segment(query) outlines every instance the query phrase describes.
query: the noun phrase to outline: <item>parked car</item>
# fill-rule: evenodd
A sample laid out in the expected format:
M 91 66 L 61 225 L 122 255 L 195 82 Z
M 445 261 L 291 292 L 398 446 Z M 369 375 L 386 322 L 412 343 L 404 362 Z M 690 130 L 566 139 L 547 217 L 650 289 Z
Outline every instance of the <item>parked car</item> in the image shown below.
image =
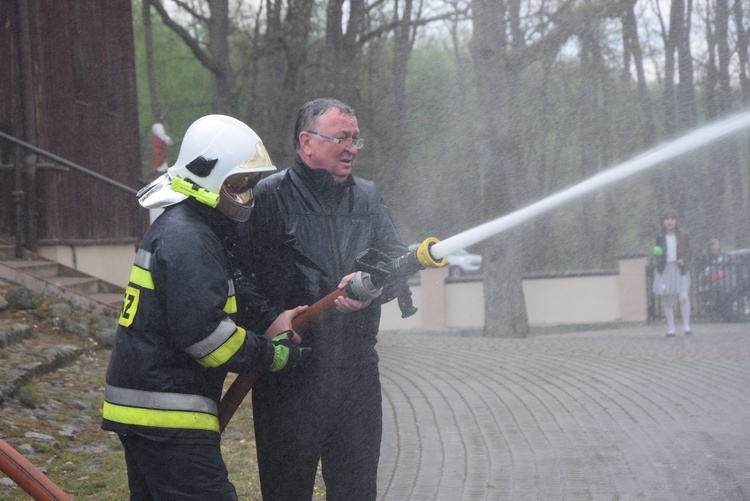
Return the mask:
M 451 277 L 458 277 L 468 273 L 476 273 L 480 271 L 482 266 L 482 256 L 477 254 L 472 254 L 463 249 L 460 249 L 446 256 L 449 275 Z M 415 243 L 408 246 L 409 250 L 413 252 L 421 244 Z

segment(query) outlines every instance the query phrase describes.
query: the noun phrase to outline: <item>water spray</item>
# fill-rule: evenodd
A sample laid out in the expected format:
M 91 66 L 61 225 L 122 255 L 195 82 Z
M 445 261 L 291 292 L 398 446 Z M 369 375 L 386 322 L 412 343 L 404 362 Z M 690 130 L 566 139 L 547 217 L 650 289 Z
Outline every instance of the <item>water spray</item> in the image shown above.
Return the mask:
M 442 258 L 458 250 L 479 242 L 507 230 L 559 206 L 595 190 L 631 176 L 654 166 L 705 146 L 717 140 L 746 128 L 750 127 L 750 109 L 718 122 L 700 128 L 686 134 L 677 139 L 653 148 L 627 161 L 599 173 L 569 188 L 551 195 L 533 204 L 504 216 L 458 234 L 434 244 L 430 249 L 430 254 L 436 259 Z
M 385 288 L 396 288 L 399 306 L 404 318 L 415 312 L 406 283 L 409 276 L 424 268 L 438 268 L 446 265 L 446 256 L 458 250 L 487 239 L 595 190 L 631 176 L 659 164 L 698 149 L 750 126 L 750 110 L 697 129 L 676 139 L 653 148 L 629 160 L 599 173 L 571 187 L 551 195 L 526 207 L 443 240 L 429 238 L 423 241 L 416 250 L 391 260 L 375 250 L 369 249 L 357 257 L 357 273 L 345 288 L 335 290 L 312 305 L 292 322 L 294 330 L 303 335 L 314 322 L 318 322 L 335 310 L 334 300 L 342 296 L 364 301 L 378 299 Z M 224 395 L 219 406 L 220 429 L 223 430 L 260 375 L 252 373 L 239 375 Z

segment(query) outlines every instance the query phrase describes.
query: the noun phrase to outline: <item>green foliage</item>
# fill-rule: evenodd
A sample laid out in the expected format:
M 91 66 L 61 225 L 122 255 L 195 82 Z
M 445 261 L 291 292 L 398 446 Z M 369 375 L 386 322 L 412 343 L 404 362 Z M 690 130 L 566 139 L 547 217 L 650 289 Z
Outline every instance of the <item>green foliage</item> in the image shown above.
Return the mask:
M 431 236 L 444 238 L 483 222 L 481 214 L 496 201 L 481 199 L 480 166 L 491 170 L 500 166 L 481 166 L 476 150 L 477 139 L 488 132 L 479 128 L 474 62 L 468 50 L 471 33 L 461 34 L 457 60 L 450 41 L 433 30 L 420 31 L 409 61 L 405 103 L 394 103 L 393 34 L 387 30 L 357 47 L 358 52 L 335 71 L 330 66 L 331 47 L 326 44 L 324 4 L 315 3 L 299 92 L 292 97 L 283 93 L 287 65 L 284 30 L 275 38 L 266 36 L 264 18 L 257 32 L 250 17 L 235 24 L 229 44 L 238 94 L 238 115 L 276 147 L 271 156 L 287 161 L 293 117 L 281 116 L 284 106 L 331 93 L 344 72 L 355 68 L 358 82 L 344 91 L 351 95 L 367 145 L 357 158 L 357 174 L 377 182 L 407 243 Z M 513 206 L 522 207 L 575 184 L 643 152 L 664 140 L 669 127 L 662 111 L 663 81 L 652 80 L 642 92 L 631 78 L 623 78 L 621 38 L 611 25 L 601 30 L 597 55 L 577 39 L 571 39 L 558 54 L 517 67 L 518 86 L 512 89 L 513 115 L 496 117 L 510 123 L 511 135 L 502 140 L 519 149 L 519 165 L 509 166 L 514 178 Z M 594 268 L 612 266 L 618 255 L 644 252 L 654 234 L 653 216 L 666 204 L 679 204 L 700 247 L 711 231 L 730 247 L 750 245 L 750 227 L 742 218 L 748 208 L 748 138 L 744 135 L 736 141 L 737 155 L 728 157 L 725 148 L 712 148 L 664 165 L 562 207 L 524 225 L 519 231 L 528 250 L 526 270 Z M 178 141 L 193 119 L 210 111 L 211 77 L 186 46 L 154 16 L 156 78 L 167 130 Z M 138 71 L 139 110 L 143 135 L 144 172 L 149 172 L 151 148 L 147 133 L 151 121 L 140 10 L 136 8 L 134 21 Z M 400 158 L 393 157 L 393 106 L 406 107 L 406 150 Z M 388 10 L 372 11 L 366 30 L 391 22 Z M 702 78 L 696 78 L 697 104 L 703 103 Z M 698 105 L 698 123 L 707 122 L 706 111 Z M 545 32 L 542 27 L 521 27 L 537 34 Z M 177 157 L 178 147 L 170 149 L 170 161 Z M 657 58 L 655 74 L 664 74 Z M 705 72 L 705 65 L 696 65 L 696 73 Z
M 178 36 L 164 25 L 156 13 L 152 11 L 152 27 L 154 50 L 154 68 L 160 106 L 164 117 L 163 125 L 176 144 L 170 147 L 168 161 L 170 165 L 175 161 L 179 152 L 179 145 L 184 132 L 194 120 L 210 112 L 211 85 L 209 72 L 200 64 Z M 150 136 L 150 128 L 156 117 L 152 116 L 150 96 L 146 70 L 145 36 L 139 5 L 134 5 L 133 10 L 134 15 L 133 30 L 135 50 L 136 76 L 138 95 L 138 112 L 141 135 L 141 154 L 144 178 L 151 175 L 152 146 Z

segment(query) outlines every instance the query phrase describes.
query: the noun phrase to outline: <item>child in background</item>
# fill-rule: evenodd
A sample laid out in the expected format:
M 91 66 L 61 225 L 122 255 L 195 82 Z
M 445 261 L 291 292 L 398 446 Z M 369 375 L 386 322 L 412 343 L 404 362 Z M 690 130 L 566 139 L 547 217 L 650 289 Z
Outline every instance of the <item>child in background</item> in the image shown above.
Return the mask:
M 688 265 L 690 252 L 688 235 L 680 229 L 677 214 L 673 209 L 667 209 L 664 213 L 662 220 L 663 232 L 657 236 L 654 254 L 657 260 L 657 271 L 654 278 L 653 289 L 654 294 L 661 296 L 668 329 L 666 337 L 675 337 L 675 326 L 674 309 L 675 301 L 679 299 L 684 335 L 692 335 L 690 324 L 690 305 L 689 294 L 691 279 Z

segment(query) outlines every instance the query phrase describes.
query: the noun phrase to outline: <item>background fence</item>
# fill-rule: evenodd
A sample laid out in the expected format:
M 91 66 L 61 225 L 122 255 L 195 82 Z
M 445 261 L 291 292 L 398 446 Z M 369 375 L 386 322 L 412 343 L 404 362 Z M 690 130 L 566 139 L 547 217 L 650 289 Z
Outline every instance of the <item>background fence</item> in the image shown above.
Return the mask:
M 750 321 L 750 250 L 719 254 L 697 260 L 691 267 L 691 317 L 697 320 L 731 322 Z M 660 299 L 653 293 L 652 286 L 656 267 L 652 264 L 647 266 L 648 306 L 649 321 L 663 317 L 663 313 Z

